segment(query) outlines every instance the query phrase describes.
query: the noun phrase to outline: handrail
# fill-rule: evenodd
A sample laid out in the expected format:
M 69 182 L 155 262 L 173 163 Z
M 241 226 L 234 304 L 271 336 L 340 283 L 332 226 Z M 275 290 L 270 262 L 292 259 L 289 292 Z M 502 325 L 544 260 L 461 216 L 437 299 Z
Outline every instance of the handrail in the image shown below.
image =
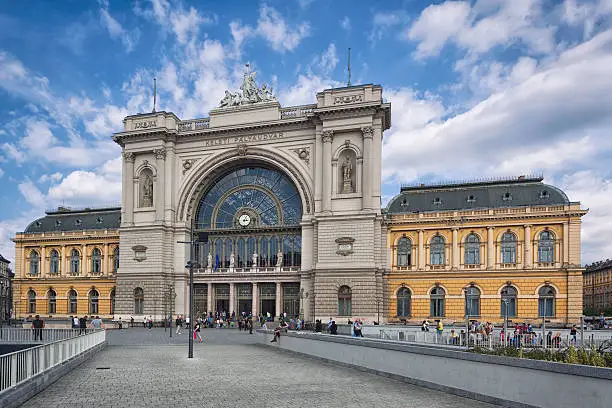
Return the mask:
M 93 329 L 84 329 L 50 328 L 41 329 L 41 336 L 36 336 L 34 329 L 28 328 L 10 328 L 0 328 L 0 344 L 5 343 L 32 343 L 43 342 L 47 343 L 62 340 L 79 336 L 81 334 L 88 334 L 94 331 Z
M 62 340 L 10 353 L 0 356 L 0 395 L 35 376 L 44 372 L 73 358 L 84 352 L 105 342 L 106 340 L 106 334 L 105 330 L 96 330 L 88 334 Z

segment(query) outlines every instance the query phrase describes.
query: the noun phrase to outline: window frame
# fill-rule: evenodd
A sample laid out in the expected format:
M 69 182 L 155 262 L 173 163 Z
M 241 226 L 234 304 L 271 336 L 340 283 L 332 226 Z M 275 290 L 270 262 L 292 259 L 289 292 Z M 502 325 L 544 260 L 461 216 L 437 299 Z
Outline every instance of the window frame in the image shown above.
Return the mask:
M 412 242 L 409 237 L 403 236 L 398 240 L 397 249 L 397 267 L 407 267 L 412 265 Z
M 347 285 L 343 285 L 339 287 L 337 295 L 338 299 L 338 315 L 340 316 L 347 317 L 352 316 L 352 289 Z
M 396 316 L 403 318 L 410 318 L 412 310 L 411 309 L 411 299 L 412 293 L 410 289 L 406 287 L 402 287 L 398 289 L 396 296 Z
M 430 265 L 437 266 L 445 265 L 445 251 L 446 241 L 444 237 L 440 235 L 436 235 L 431 239 L 429 247 L 430 251 Z
M 443 288 L 439 287 L 433 287 L 430 292 L 430 317 L 445 317 L 445 300 L 446 292 Z M 438 313 L 435 312 L 438 311 Z
M 478 235 L 474 233 L 470 233 L 465 239 L 464 246 L 464 264 L 469 265 L 480 265 L 480 247 L 481 243 Z M 476 239 L 474 241 L 470 239 Z

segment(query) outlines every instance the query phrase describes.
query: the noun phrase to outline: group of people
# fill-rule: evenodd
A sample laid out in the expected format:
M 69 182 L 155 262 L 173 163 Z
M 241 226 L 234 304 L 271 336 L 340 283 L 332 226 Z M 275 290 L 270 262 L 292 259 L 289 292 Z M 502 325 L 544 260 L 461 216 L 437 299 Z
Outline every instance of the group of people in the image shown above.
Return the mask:
M 84 316 L 80 318 L 77 316 L 71 316 L 69 317 L 72 329 L 79 329 L 79 334 L 85 333 L 87 328 L 99 329 L 103 329 L 105 328 L 104 324 L 102 320 L 99 316 L 91 316 L 91 320 L 88 324 L 88 316 Z

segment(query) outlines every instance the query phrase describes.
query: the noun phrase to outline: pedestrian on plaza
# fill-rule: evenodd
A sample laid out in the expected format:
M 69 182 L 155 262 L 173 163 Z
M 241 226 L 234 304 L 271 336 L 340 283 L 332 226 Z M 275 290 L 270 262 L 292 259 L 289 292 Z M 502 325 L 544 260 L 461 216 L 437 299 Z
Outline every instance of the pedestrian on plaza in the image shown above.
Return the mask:
M 362 327 L 360 322 L 357 318 L 353 325 L 353 336 L 356 337 L 363 337 L 362 331 Z
M 421 330 L 424 332 L 428 332 L 429 330 L 429 324 L 427 320 L 424 320 L 422 323 Z
M 145 316 L 143 316 L 143 328 L 146 328 L 147 326 L 147 317 Z
M 119 330 L 122 330 L 123 326 L 123 323 L 121 317 L 119 317 L 118 322 Z
M 176 322 L 176 334 L 179 335 L 181 334 L 182 324 L 182 320 L 181 315 L 177 315 Z
M 252 318 L 249 318 L 246 323 L 246 328 L 248 328 L 249 332 L 249 334 L 252 334 L 253 327 L 253 323 Z
M 272 341 L 270 342 L 279 342 L 280 344 L 280 336 L 281 328 L 282 327 L 278 326 L 274 329 L 274 336 Z
M 133 328 L 134 326 L 134 319 L 132 315 L 130 318 L 130 327 Z
M 571 338 L 571 342 L 575 345 L 577 344 L 577 329 L 576 325 L 573 325 L 570 331 Z
M 75 328 L 75 326 L 73 318 L 72 314 L 71 316 L 70 314 L 69 318 L 72 330 L 73 329 Z
M 72 317 L 72 323 L 73 329 L 78 329 L 79 327 L 79 318 L 77 316 L 73 316 L 75 317 Z
M 331 326 L 333 322 L 333 320 L 331 316 L 327 325 L 328 332 L 329 331 Z
M 440 319 L 436 320 L 437 326 L 436 325 L 436 330 L 438 338 L 439 339 L 441 338 L 443 331 L 443 325 L 441 321 L 442 320 L 438 320 Z
M 86 333 L 87 323 L 87 316 L 83 316 L 83 317 L 79 319 L 79 334 L 83 334 Z
M 333 319 L 329 327 L 329 333 L 332 335 L 337 335 L 337 325 L 335 321 Z
M 40 315 L 36 315 L 35 318 L 32 323 L 32 328 L 34 332 L 34 342 L 38 339 L 43 340 L 42 335 L 42 330 L 45 326 L 44 321 L 40 319 Z
M 320 319 L 317 319 L 315 322 L 315 332 L 320 333 L 322 332 L 322 324 Z
M 104 326 L 103 323 L 99 316 L 95 316 L 92 320 L 89 326 L 91 328 L 98 330 L 105 327 Z
M 149 331 L 150 330 L 151 330 L 153 326 L 153 322 L 151 314 L 147 320 L 148 324 Z
M 200 323 L 196 321 L 195 325 L 194 326 L 193 338 L 195 341 L 196 337 L 200 340 L 198 341 L 202 344 L 203 340 L 200 334 Z

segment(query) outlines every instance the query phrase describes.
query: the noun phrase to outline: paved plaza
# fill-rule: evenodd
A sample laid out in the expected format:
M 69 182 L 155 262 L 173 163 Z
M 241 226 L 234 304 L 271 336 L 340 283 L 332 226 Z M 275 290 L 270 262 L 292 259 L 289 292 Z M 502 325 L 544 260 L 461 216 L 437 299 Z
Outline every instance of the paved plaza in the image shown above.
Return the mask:
M 116 330 L 108 331 L 108 347 L 26 403 L 22 407 L 58 406 L 85 407 L 149 407 L 153 406 L 176 407 L 311 407 L 316 405 L 324 407 L 382 407 L 393 406 L 416 407 L 490 407 L 491 405 L 411 385 L 398 381 L 278 351 L 257 345 L 257 334 L 250 335 L 234 329 L 207 329 L 202 332 L 206 342 L 194 344 L 194 360 L 187 359 L 187 335 L 173 336 L 171 345 L 168 333 L 161 329 L 148 330 L 139 328 L 120 331 Z

